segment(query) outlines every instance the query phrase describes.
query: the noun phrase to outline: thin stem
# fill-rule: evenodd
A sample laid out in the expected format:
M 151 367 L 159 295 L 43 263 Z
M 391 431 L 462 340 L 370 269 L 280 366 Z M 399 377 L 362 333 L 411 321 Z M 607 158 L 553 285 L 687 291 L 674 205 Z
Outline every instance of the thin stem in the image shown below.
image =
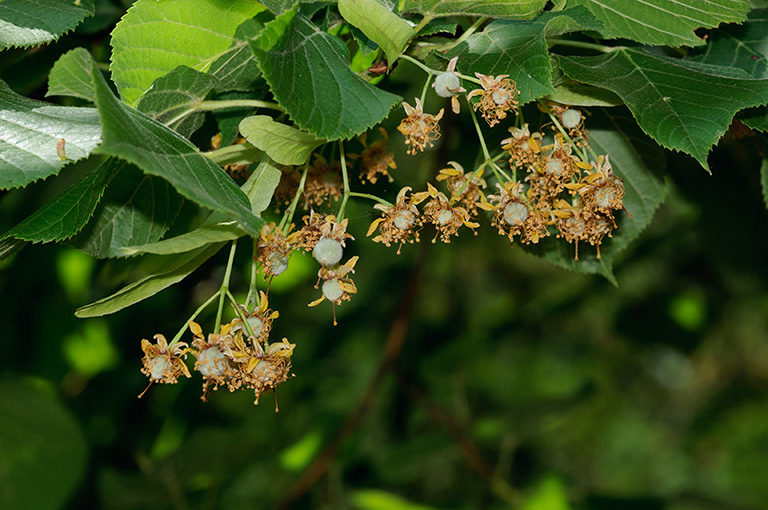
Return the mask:
M 258 100 L 244 99 L 236 99 L 232 100 L 201 101 L 196 107 L 196 111 L 214 111 L 229 108 L 264 108 L 276 110 L 282 112 L 286 112 L 283 107 L 276 103 Z
M 192 321 L 206 308 L 217 298 L 218 298 L 221 291 L 217 290 L 212 296 L 196 309 L 194 313 L 191 315 L 182 327 L 169 344 L 171 346 L 180 340 L 181 336 L 185 333 L 188 327 L 189 321 Z
M 384 205 L 388 207 L 393 207 L 393 204 L 383 199 L 373 195 L 365 193 L 355 192 L 349 192 L 349 196 L 353 197 L 366 198 L 375 201 Z
M 342 172 L 343 184 L 344 192 L 342 201 L 337 216 L 337 221 L 341 222 L 344 217 L 345 208 L 351 192 L 349 188 L 349 181 L 348 177 L 345 153 L 342 140 L 339 140 L 339 153 Z
M 259 296 L 257 286 L 257 276 L 259 264 L 257 260 L 258 254 L 258 240 L 254 238 L 252 242 L 253 255 L 251 263 L 251 271 L 249 289 L 246 299 L 245 305 L 249 313 L 254 310 L 259 303 Z
M 237 244 L 237 239 L 235 239 L 232 244 L 226 270 L 219 292 L 219 302 L 215 324 L 214 331 L 219 331 L 223 310 L 224 301 L 225 297 L 228 292 L 229 283 Z
M 478 135 L 479 139 L 485 158 L 485 162 L 492 160 L 488 150 L 476 115 L 472 106 L 468 100 L 469 107 L 469 111 Z
M 230 291 L 227 289 L 224 293 L 233 305 L 237 315 L 243 323 L 244 327 L 248 333 L 249 336 L 255 336 L 252 328 L 250 324 L 247 320 L 247 316 L 239 305 L 237 301 Z
M 400 55 L 400 59 L 403 59 L 413 63 L 419 67 L 427 73 L 431 75 L 434 74 L 440 74 L 440 72 L 432 70 L 432 69 L 422 63 L 418 60 L 406 54 Z
M 609 53 L 625 47 L 622 46 L 617 46 L 613 47 L 592 43 L 565 39 L 549 38 L 547 41 L 550 47 L 558 45 L 574 47 L 594 50 L 603 53 Z
M 425 82 L 424 87 L 422 91 L 421 97 L 421 101 L 422 105 L 424 104 L 426 96 L 427 91 L 432 78 L 432 74 L 430 74 Z
M 278 227 L 283 232 L 287 224 L 290 224 L 298 204 L 299 198 L 303 191 L 308 173 L 309 159 L 305 164 L 301 179 L 295 196 L 289 208 L 285 213 Z

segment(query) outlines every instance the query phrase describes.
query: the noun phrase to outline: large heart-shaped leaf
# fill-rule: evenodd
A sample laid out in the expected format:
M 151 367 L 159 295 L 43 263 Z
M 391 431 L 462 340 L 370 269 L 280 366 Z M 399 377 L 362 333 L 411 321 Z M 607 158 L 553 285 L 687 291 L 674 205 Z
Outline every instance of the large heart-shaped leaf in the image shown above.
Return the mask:
M 142 97 L 137 106 L 138 110 L 145 113 L 184 136 L 189 137 L 202 125 L 204 118 L 204 113 L 199 111 L 199 105 L 212 89 L 218 84 L 218 80 L 212 76 L 195 70 L 185 66 L 180 66 L 168 74 L 157 79 Z
M 66 163 L 84 158 L 99 144 L 101 137 L 101 128 L 97 111 L 93 108 L 68 107 L 56 106 L 47 103 L 26 98 L 13 92 L 4 82 L 0 80 L 0 189 L 22 187 L 32 182 L 58 173 Z
M 697 29 L 715 27 L 722 23 L 739 23 L 744 21 L 749 10 L 749 0 L 647 0 L 639 1 L 617 0 L 568 0 L 567 6 L 583 5 L 605 24 L 604 37 L 629 39 L 652 45 L 687 46 L 704 45 L 704 41 L 693 32 Z
M 97 205 L 102 196 L 110 178 L 127 164 L 115 158 L 110 158 L 96 169 L 62 193 L 3 235 L 3 239 L 11 237 L 33 242 L 41 242 L 62 241 L 70 238 L 79 232 L 92 216 Z
M 115 97 L 92 59 L 89 68 L 81 70 L 84 76 L 89 76 L 95 91 L 97 105 L 103 127 L 103 142 L 98 152 L 118 157 L 135 164 L 145 172 L 166 179 L 184 196 L 203 206 L 229 214 L 254 236 L 259 233 L 263 220 L 252 213 L 247 197 L 217 165 L 201 154 L 191 142 L 174 131 L 142 113 L 126 105 Z
M 736 112 L 745 108 L 768 103 L 768 79 L 754 79 L 741 70 L 675 59 L 636 49 L 621 49 L 596 57 L 559 57 L 560 65 L 566 75 L 578 81 L 609 89 L 621 97 L 643 130 L 663 146 L 691 154 L 707 169 L 707 153 L 729 126 Z
M 223 91 L 237 90 L 241 91 L 248 90 L 254 80 L 260 76 L 261 72 L 255 59 L 250 42 L 255 39 L 263 28 L 263 23 L 253 19 L 247 19 L 236 29 L 232 45 L 229 51 L 217 59 L 211 66 L 208 73 L 218 79 L 220 85 L 216 90 Z
M 602 28 L 602 24 L 583 7 L 559 12 L 546 12 L 531 21 L 497 20 L 487 26 L 482 32 L 474 34 L 446 54 L 447 58 L 459 57 L 458 68 L 464 74 L 478 73 L 495 76 L 501 74 L 505 74 L 515 81 L 520 92 L 519 103 L 525 103 L 555 91 L 552 85 L 552 74 L 548 49 L 545 37 L 572 31 L 585 29 L 594 30 Z
M 10 47 L 19 46 L 27 46 L 46 43 L 55 40 L 64 33 L 73 29 L 85 18 L 93 15 L 95 11 L 94 0 L 67 1 L 57 0 L 5 0 L 0 3 L 0 50 Z
M 149 253 L 165 255 L 183 253 L 212 244 L 236 239 L 246 234 L 242 229 L 225 217 L 222 213 L 214 212 L 200 227 L 184 234 L 149 244 L 132 246 L 121 249 L 127 255 L 133 255 L 143 253 Z M 281 176 L 281 172 L 268 157 L 265 157 L 242 188 L 251 202 L 254 212 L 260 213 L 268 207 L 275 189 L 279 183 Z
M 706 47 L 701 51 L 689 55 L 687 59 L 709 64 L 741 69 L 754 78 L 768 78 L 768 9 L 758 9 L 750 12 L 746 23 L 739 25 L 727 25 L 711 32 Z
M 106 190 L 95 211 L 93 217 L 83 229 L 71 241 L 72 245 L 97 258 L 106 258 L 124 256 L 120 248 L 135 244 L 143 244 L 156 241 L 163 236 L 176 218 L 182 203 L 181 198 L 169 182 L 161 178 L 146 174 L 133 165 L 123 164 L 112 176 Z
M 254 43 L 254 50 L 260 66 L 275 98 L 297 125 L 318 137 L 330 140 L 352 137 L 379 123 L 402 98 L 371 86 L 352 71 L 348 63 L 348 52 L 341 40 L 319 29 L 306 17 L 292 10 L 287 12 L 268 24 Z
M 64 54 L 58 59 L 49 73 L 47 97 L 60 95 L 65 96 L 78 97 L 95 103 L 95 92 L 90 74 L 82 72 L 89 68 L 92 57 L 85 48 L 76 48 Z
M 113 49 L 111 69 L 113 79 L 123 100 L 133 106 L 156 79 L 182 64 L 205 73 L 213 63 L 225 54 L 238 52 L 238 47 L 233 45 L 233 39 L 238 26 L 265 8 L 256 2 L 245 2 L 238 0 L 208 0 L 191 2 L 187 0 L 138 0 L 123 17 L 112 33 L 111 42 Z
M 177 255 L 169 255 L 164 259 L 166 262 L 158 271 L 124 288 L 112 295 L 80 308 L 76 310 L 75 315 L 80 318 L 95 317 L 114 313 L 152 296 L 185 278 L 223 247 L 225 243 L 218 243 Z

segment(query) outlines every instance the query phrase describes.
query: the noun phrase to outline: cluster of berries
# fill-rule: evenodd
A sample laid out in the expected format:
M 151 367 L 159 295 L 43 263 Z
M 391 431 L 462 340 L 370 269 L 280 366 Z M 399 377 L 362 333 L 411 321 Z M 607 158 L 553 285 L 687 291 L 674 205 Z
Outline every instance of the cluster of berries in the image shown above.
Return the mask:
M 279 314 L 269 309 L 266 295 L 262 294 L 259 306 L 249 314 L 243 305 L 239 305 L 239 317 L 220 327 L 219 333 L 211 333 L 206 338 L 200 326 L 191 320 L 188 325 L 193 337 L 191 346 L 185 342 L 175 342 L 170 345 L 162 334 L 155 335 L 155 345 L 144 339 L 141 344 L 144 355 L 142 372 L 151 379 L 147 389 L 154 383 L 176 383 L 179 375 L 192 376 L 184 360 L 190 353 L 196 358 L 194 369 L 202 375 L 204 380 L 202 400 L 207 401 L 208 394 L 222 385 L 233 391 L 240 389 L 252 389 L 255 393 L 255 405 L 263 392 L 269 390 L 274 391 L 279 384 L 287 380 L 291 366 L 291 356 L 295 347 L 284 338 L 281 342 L 269 343 L 268 339 L 272 322 Z
M 374 196 L 350 192 L 345 158 L 329 162 L 319 153 L 303 172 L 286 167 L 274 195 L 275 207 L 289 206 L 280 224 L 266 223 L 256 241 L 254 257 L 267 281 L 286 271 L 293 250 L 311 252 L 320 266 L 316 286 L 322 295 L 308 306 L 315 306 L 327 299 L 333 306 L 333 321 L 336 326 L 335 308 L 357 291 L 351 278 L 358 256 L 354 256 L 342 263 L 346 241 L 353 238 L 347 231 L 348 219 L 342 219 L 346 200 L 352 195 L 372 198 L 383 215 L 372 222 L 367 235 L 387 246 L 418 242 L 422 226 L 429 224 L 437 231 L 432 241 L 448 242 L 463 227 L 476 230 L 481 216 L 490 217 L 491 224 L 512 242 L 535 243 L 552 234 L 575 245 L 576 260 L 580 240 L 596 246 L 599 259 L 601 241 L 615 229 L 614 210 L 623 209 L 624 185 L 613 172 L 607 156 L 595 156 L 596 161 L 587 161 L 588 139 L 582 111 L 558 105 L 539 105 L 552 118 L 554 135 L 546 145 L 542 132 L 531 133 L 527 124 L 509 129 L 511 136 L 501 142 L 501 154 L 493 159 L 487 152 L 474 112 L 478 110 L 491 128 L 503 121 L 510 112 L 517 113 L 519 91 L 506 74 L 493 77 L 476 73 L 477 79 L 459 75 L 455 69 L 457 59 L 453 59 L 433 83 L 437 95 L 451 99 L 452 112 L 460 113 L 459 97 L 465 94 L 486 156 L 484 164 L 467 174 L 460 164 L 452 161 L 435 177 L 445 191 L 428 182 L 426 191 L 414 192 L 410 186 L 400 189 L 394 204 Z M 152 383 L 175 383 L 180 375 L 191 376 L 184 359 L 190 352 L 197 360 L 194 367 L 204 378 L 203 400 L 222 384 L 232 391 L 243 388 L 255 390 L 256 402 L 264 391 L 273 390 L 288 378 L 294 346 L 286 340 L 269 344 L 268 335 L 277 313 L 268 309 L 267 296 L 263 291 L 252 310 L 234 302 L 237 318 L 205 338 L 199 325 L 190 320 L 188 325 L 193 337 L 191 348 L 185 341 L 168 343 L 162 335 L 155 335 L 156 344 L 142 340 L 144 372 Z M 414 106 L 404 103 L 406 117 L 399 125 L 410 155 L 425 149 L 440 137 L 439 125 L 444 109 L 433 115 L 425 113 L 418 97 Z M 396 167 L 385 129 L 380 139 L 369 144 L 364 134 L 360 139 L 363 149 L 360 154 L 346 154 L 347 159 L 361 161 L 360 181 L 374 183 L 381 177 L 393 180 L 387 171 Z M 338 216 L 318 214 L 313 209 L 343 198 Z M 295 231 L 291 219 L 303 196 L 306 211 L 301 229 Z M 491 169 L 497 193 L 488 194 L 484 171 Z M 477 82 L 482 88 L 468 92 L 461 86 L 461 79 Z M 511 176 L 495 164 L 502 156 L 508 156 Z M 234 174 L 242 168 L 224 169 Z
M 426 223 L 432 223 L 442 241 L 448 242 L 462 225 L 475 229 L 478 225 L 475 221 L 479 208 L 490 212 L 493 226 L 512 243 L 516 237 L 525 244 L 535 243 L 552 233 L 575 245 L 575 258 L 578 259 L 578 242 L 585 241 L 596 247 L 600 258 L 600 242 L 616 228 L 614 210 L 623 209 L 624 186 L 622 180 L 614 174 L 607 156 L 597 156 L 595 161 L 587 161 L 585 154 L 589 148 L 587 132 L 584 128 L 584 115 L 577 109 L 551 104 L 540 106 L 553 120 L 555 130 L 552 144 L 544 145 L 542 132 L 531 133 L 527 124 L 509 129 L 511 136 L 501 142 L 501 147 L 508 155 L 512 177 L 495 165 L 495 160 L 488 160 L 468 177 L 459 163 L 449 162 L 452 168 L 442 169 L 436 179 L 447 181 L 448 195 L 427 182 L 427 191 L 410 194 L 411 187 L 402 188 L 393 206 L 376 205 L 384 214 L 372 223 L 368 234 L 379 233 L 373 240 L 387 244 L 419 241 L 419 228 Z M 506 118 L 509 111 L 516 112 L 518 91 L 514 83 L 505 74 L 494 77 L 475 73 L 482 87 L 466 94 L 467 100 L 478 97 L 472 108 L 480 112 L 491 128 Z M 422 150 L 439 138 L 439 121 L 445 111 L 441 109 L 436 116 L 424 113 L 421 101 L 417 98 L 415 107 L 404 104 L 406 116 L 397 129 L 405 136 L 409 154 Z M 466 91 L 461 85 L 454 58 L 434 82 L 435 91 L 442 97 L 451 97 L 453 112 L 459 112 L 458 96 Z M 497 193 L 485 195 L 486 181 L 482 178 L 487 166 L 496 176 Z M 417 206 L 426 200 L 426 204 L 421 213 Z M 525 174 L 521 181 L 517 174 Z

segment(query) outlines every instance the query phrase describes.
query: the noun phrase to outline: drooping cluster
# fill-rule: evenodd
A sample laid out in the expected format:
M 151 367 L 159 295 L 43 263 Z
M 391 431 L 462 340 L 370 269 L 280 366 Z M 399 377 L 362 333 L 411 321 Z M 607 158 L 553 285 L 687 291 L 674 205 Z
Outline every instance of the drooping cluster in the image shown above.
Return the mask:
M 373 240 L 388 245 L 418 242 L 420 229 L 426 224 L 432 224 L 437 232 L 433 242 L 439 238 L 445 242 L 458 233 L 460 226 L 476 229 L 480 209 L 490 212 L 492 225 L 512 242 L 517 239 L 526 244 L 535 243 L 552 234 L 574 244 L 577 259 L 580 240 L 597 247 L 597 257 L 600 258 L 600 244 L 616 227 L 614 211 L 623 208 L 624 187 L 621 179 L 614 174 L 607 156 L 595 156 L 596 161 L 587 161 L 585 154 L 589 147 L 584 114 L 578 109 L 556 104 L 541 104 L 540 108 L 553 119 L 553 141 L 545 145 L 545 135 L 540 132 L 531 132 L 528 124 L 508 128 L 511 136 L 501 141 L 501 149 L 507 153 L 512 178 L 489 160 L 468 178 L 458 163 L 448 162 L 451 167 L 440 171 L 437 180 L 444 181 L 448 189 L 444 192 L 427 182 L 427 190 L 410 194 L 411 187 L 402 188 L 394 205 L 374 205 L 384 214 L 370 225 L 368 236 L 379 230 Z M 475 73 L 482 87 L 466 93 L 467 100 L 478 98 L 472 107 L 480 112 L 491 128 L 507 118 L 508 112 L 517 113 L 519 91 L 507 75 L 489 76 Z M 409 155 L 423 149 L 439 137 L 438 120 L 442 117 L 443 109 L 435 117 L 424 113 L 421 103 L 417 98 L 416 108 L 403 104 L 407 115 L 398 128 L 405 136 Z M 434 83 L 435 90 L 441 97 L 450 97 L 453 103 L 465 90 L 461 85 L 454 58 Z M 485 196 L 486 181 L 481 177 L 487 166 L 494 170 L 496 192 Z
M 143 339 L 142 344 L 145 354 L 142 372 L 150 377 L 150 386 L 153 382 L 171 384 L 176 383 L 179 375 L 192 376 L 184 361 L 189 353 L 196 359 L 194 370 L 200 373 L 204 379 L 202 400 L 207 401 L 210 392 L 224 386 L 233 391 L 240 389 L 252 389 L 255 394 L 254 404 L 258 404 L 261 394 L 266 391 L 274 392 L 277 386 L 288 379 L 291 366 L 291 356 L 295 347 L 284 338 L 281 342 L 269 343 L 269 333 L 272 322 L 279 314 L 268 309 L 267 295 L 262 294 L 260 305 L 249 314 L 241 304 L 239 311 L 247 324 L 239 317 L 221 326 L 218 333 L 211 333 L 205 336 L 200 325 L 190 320 L 188 325 L 193 337 L 190 347 L 186 342 L 177 342 L 169 347 L 163 335 L 155 335 L 158 344 L 153 345 Z

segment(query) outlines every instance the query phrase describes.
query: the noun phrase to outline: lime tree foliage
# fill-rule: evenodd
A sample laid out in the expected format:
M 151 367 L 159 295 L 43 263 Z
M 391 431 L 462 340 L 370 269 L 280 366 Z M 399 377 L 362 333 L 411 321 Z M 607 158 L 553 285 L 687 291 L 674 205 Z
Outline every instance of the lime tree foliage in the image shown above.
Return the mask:
M 0 85 L 0 188 L 10 195 L 48 185 L 35 203 L 11 200 L 0 241 L 0 261 L 7 263 L 48 243 L 59 243 L 120 264 L 123 286 L 75 311 L 81 319 L 106 316 L 131 307 L 186 279 L 220 251 L 226 264 L 219 280 L 171 330 L 136 338 L 148 391 L 192 376 L 202 380 L 204 402 L 218 389 L 250 392 L 254 402 L 292 380 L 292 357 L 302 349 L 301 340 L 271 336 L 274 321 L 292 307 L 270 294 L 296 263 L 309 264 L 307 304 L 335 326 L 340 306 L 352 307 L 360 287 L 378 267 L 371 246 L 389 247 L 389 255 L 414 262 L 415 243 L 470 244 L 497 235 L 510 252 L 523 250 L 564 270 L 600 276 L 619 286 L 614 270 L 628 248 L 641 237 L 667 196 L 673 161 L 688 160 L 704 180 L 710 178 L 709 154 L 722 138 L 764 149 L 768 118 L 768 6 L 756 0 L 599 0 L 262 0 L 0 0 L 0 50 L 9 58 Z M 70 462 L 71 470 L 33 504 L 40 508 L 60 508 L 86 463 L 82 436 L 44 389 L 27 383 L 2 383 L 31 402 L 31 409 L 3 405 L 9 422 L 25 423 L 36 406 L 55 417 L 71 453 L 42 445 L 40 463 Z M 502 501 L 519 505 L 522 496 L 488 471 L 471 444 L 458 437 L 468 459 Z M 560 479 L 543 479 L 527 501 L 528 508 L 569 508 Z M 360 491 L 352 503 L 361 508 L 416 508 L 386 492 Z M 23 508 L 17 495 L 29 480 L 19 475 L 0 496 L 0 507 Z M 247 257 L 249 273 L 243 293 L 230 287 L 237 254 Z M 34 452 L 33 428 L 18 427 L 19 447 Z M 768 203 L 768 162 L 754 170 Z M 103 487 L 124 488 L 130 483 L 108 472 Z M 400 380 L 412 400 L 425 401 L 417 387 Z M 303 447 L 316 452 L 321 438 L 309 434 Z M 303 494 L 299 483 L 295 493 L 274 497 L 288 504 Z M 729 214 L 715 202 L 701 205 L 717 209 L 719 217 Z M 425 405 L 439 422 L 441 410 Z M 395 326 L 390 346 L 398 344 Z M 14 464 L 0 470 L 16 473 Z

